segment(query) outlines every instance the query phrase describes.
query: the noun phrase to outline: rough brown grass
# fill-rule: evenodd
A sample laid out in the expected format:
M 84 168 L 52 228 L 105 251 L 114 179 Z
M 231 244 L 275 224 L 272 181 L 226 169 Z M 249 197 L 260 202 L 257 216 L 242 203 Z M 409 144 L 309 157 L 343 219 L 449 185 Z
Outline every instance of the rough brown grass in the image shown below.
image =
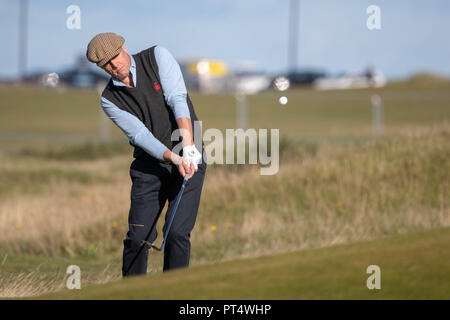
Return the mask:
M 450 225 L 449 208 L 449 147 L 450 126 L 446 124 L 432 128 L 409 130 L 365 143 L 341 145 L 321 144 L 314 154 L 299 152 L 301 156 L 283 160 L 278 174 L 274 176 L 260 176 L 258 167 L 249 167 L 238 171 L 209 167 L 196 226 L 192 234 L 193 249 L 192 264 L 208 263 L 238 258 L 313 247 L 319 247 L 369 239 L 395 233 L 440 227 Z M 46 161 L 38 159 L 28 166 L 19 159 L 5 158 L 1 170 L 56 168 L 60 170 L 76 170 L 111 179 L 92 183 L 84 183 L 65 177 L 51 179 L 40 192 L 31 195 L 18 192 L 0 200 L 0 245 L 7 252 L 53 255 L 88 253 L 98 255 L 110 250 L 120 248 L 127 228 L 130 182 L 128 174 L 129 156 L 119 156 L 110 160 L 78 161 Z

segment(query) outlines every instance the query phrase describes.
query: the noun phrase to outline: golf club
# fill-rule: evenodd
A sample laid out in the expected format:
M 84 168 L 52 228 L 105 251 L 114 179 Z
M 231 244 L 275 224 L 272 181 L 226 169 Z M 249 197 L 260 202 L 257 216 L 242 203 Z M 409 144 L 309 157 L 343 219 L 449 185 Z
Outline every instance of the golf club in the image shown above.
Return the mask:
M 155 249 L 158 251 L 162 251 L 163 248 L 170 230 L 175 214 L 176 211 L 180 201 L 187 182 L 189 178 L 189 174 L 186 174 L 182 185 L 177 197 L 169 222 L 168 226 L 161 245 L 159 248 L 153 244 L 151 244 L 151 248 Z
M 156 249 L 158 251 L 162 251 L 168 235 L 177 209 L 187 182 L 189 179 L 189 174 L 186 174 L 184 178 L 183 183 L 177 196 L 176 202 L 171 215 L 167 229 L 164 236 L 163 241 L 160 247 L 159 248 L 155 245 L 153 243 L 149 243 L 147 240 L 151 233 L 153 229 L 156 225 L 157 219 L 155 219 L 155 221 L 148 234 L 145 240 L 143 240 L 138 252 L 137 253 L 127 269 L 125 273 L 126 276 L 133 265 L 135 261 L 141 252 L 144 246 L 144 244 L 148 244 L 150 248 Z

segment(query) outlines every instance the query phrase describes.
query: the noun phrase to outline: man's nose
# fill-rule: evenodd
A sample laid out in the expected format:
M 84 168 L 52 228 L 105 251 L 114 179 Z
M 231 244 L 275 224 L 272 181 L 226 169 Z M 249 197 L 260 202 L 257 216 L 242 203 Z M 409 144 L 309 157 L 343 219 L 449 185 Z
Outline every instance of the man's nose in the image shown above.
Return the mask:
M 111 59 L 110 63 L 113 69 L 117 69 L 119 66 L 118 62 L 112 61 Z

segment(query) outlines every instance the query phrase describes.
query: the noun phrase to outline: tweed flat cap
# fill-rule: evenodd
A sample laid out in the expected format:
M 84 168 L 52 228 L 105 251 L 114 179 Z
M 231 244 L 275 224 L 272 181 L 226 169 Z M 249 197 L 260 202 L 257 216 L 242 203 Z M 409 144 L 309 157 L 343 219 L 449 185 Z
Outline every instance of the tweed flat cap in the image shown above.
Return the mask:
M 125 41 L 123 37 L 114 33 L 100 33 L 95 36 L 89 43 L 87 49 L 86 56 L 89 61 L 96 64 L 100 67 L 104 66 L 108 61 L 120 53 L 122 45 Z

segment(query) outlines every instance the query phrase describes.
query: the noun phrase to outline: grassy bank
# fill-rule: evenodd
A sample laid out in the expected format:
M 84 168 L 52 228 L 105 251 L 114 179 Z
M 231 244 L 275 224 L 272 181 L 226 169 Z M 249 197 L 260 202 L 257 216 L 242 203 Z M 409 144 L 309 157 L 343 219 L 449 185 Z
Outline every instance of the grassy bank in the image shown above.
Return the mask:
M 116 281 L 104 285 L 84 287 L 79 290 L 66 290 L 50 295 L 42 296 L 45 299 L 272 299 L 450 299 L 450 286 L 447 280 L 450 267 L 450 228 L 431 231 L 402 235 L 349 245 L 310 250 L 223 263 L 216 265 L 194 267 L 188 270 L 177 270 L 167 273 Z M 381 289 L 369 290 L 366 285 L 369 275 L 366 268 L 371 265 L 377 265 L 380 269 Z

